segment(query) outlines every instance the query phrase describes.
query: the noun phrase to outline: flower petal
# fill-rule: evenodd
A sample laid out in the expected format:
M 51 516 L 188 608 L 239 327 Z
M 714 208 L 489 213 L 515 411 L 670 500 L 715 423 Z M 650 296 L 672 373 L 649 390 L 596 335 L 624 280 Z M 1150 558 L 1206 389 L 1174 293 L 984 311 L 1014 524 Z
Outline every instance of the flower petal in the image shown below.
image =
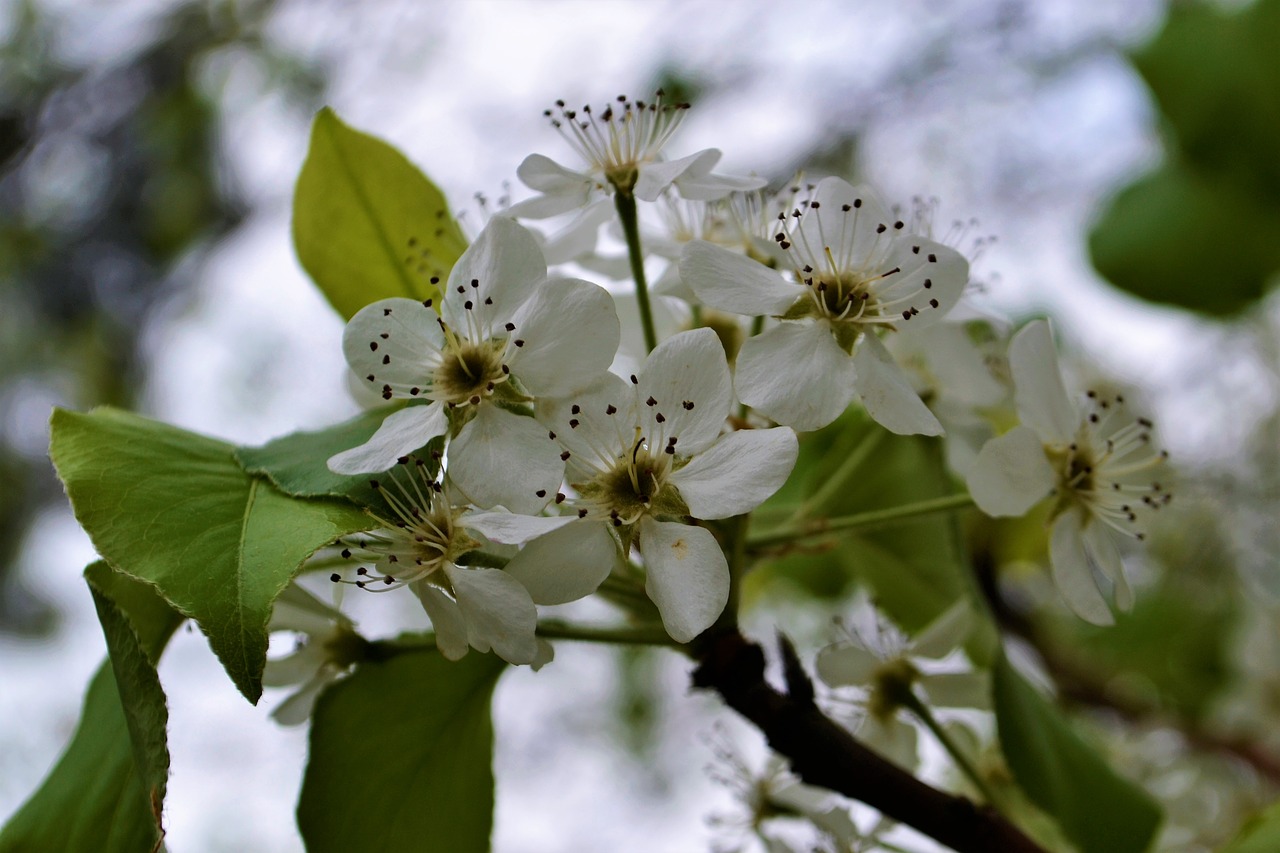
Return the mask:
M 541 194 L 511 206 L 504 211 L 506 216 L 539 219 L 551 217 L 587 205 L 597 182 L 588 174 L 573 171 L 540 154 L 527 156 L 517 169 L 517 177 L 527 186 Z
M 976 504 L 988 517 L 1021 516 L 1050 493 L 1056 481 L 1056 475 L 1045 454 L 1041 438 L 1029 427 L 1018 425 L 1003 435 L 990 440 L 981 449 L 969 472 L 968 489 Z
M 720 159 L 719 149 L 707 149 L 694 156 L 695 160 L 674 182 L 676 188 L 682 198 L 697 201 L 711 201 L 721 199 L 734 192 L 744 192 L 762 188 L 768 183 L 765 179 L 757 177 L 741 177 L 712 174 L 711 170 Z
M 879 424 L 899 435 L 940 435 L 943 431 L 941 424 L 917 394 L 907 376 L 875 334 L 867 333 L 858 345 L 853 360 L 856 371 L 856 386 L 860 397 L 869 415 Z
M 961 254 L 951 247 L 915 235 L 903 235 L 896 243 L 885 264 L 890 269 L 897 268 L 898 272 L 885 278 L 879 291 L 881 299 L 894 302 L 898 311 L 910 310 L 910 320 L 904 320 L 904 325 L 914 327 L 926 327 L 942 319 L 958 302 L 969 279 L 968 261 Z
M 879 228 L 894 222 L 873 190 L 864 184 L 856 187 L 837 177 L 829 177 L 819 181 L 808 208 L 799 219 L 797 239 L 792 241 L 807 254 L 812 254 L 815 260 L 824 260 L 824 249 L 830 248 L 841 266 L 865 267 L 873 257 L 886 257 L 891 237 Z
M 716 441 L 732 403 L 732 382 L 724 350 L 716 333 L 707 327 L 677 334 L 661 343 L 647 358 L 640 373 L 636 397 L 645 403 L 638 408 L 648 438 L 652 444 L 659 436 L 678 436 L 677 454 L 689 456 L 700 452 Z
M 518 580 L 499 569 L 469 568 L 446 566 L 445 570 L 454 588 L 459 609 L 464 617 L 469 645 L 478 651 L 485 652 L 491 650 L 512 664 L 531 664 L 537 655 L 536 630 L 537 612 L 528 592 Z
M 648 202 L 656 201 L 663 191 L 688 170 L 693 167 L 699 167 L 704 173 L 708 173 L 721 156 L 717 149 L 707 149 L 677 160 L 644 163 L 639 166 L 637 180 L 632 191 L 636 198 Z
M 440 362 L 443 333 L 439 325 L 439 316 L 434 310 L 415 300 L 400 297 L 380 300 L 364 307 L 350 319 L 343 331 L 343 351 L 351 370 L 367 387 L 399 397 L 418 396 L 411 389 L 423 390 L 430 382 Z
M 967 601 L 962 600 L 955 603 L 921 630 L 912 641 L 910 648 L 910 656 L 934 660 L 941 659 L 959 647 L 969 634 L 973 623 L 972 609 Z
M 818 429 L 832 422 L 845 410 L 855 393 L 855 371 L 853 361 L 837 344 L 825 324 L 806 322 L 784 322 L 744 342 L 736 361 L 736 389 L 743 402 L 775 421 L 803 432 Z
M 884 663 L 881 658 L 865 647 L 851 643 L 841 643 L 823 648 L 818 654 L 816 660 L 816 670 L 822 681 L 831 687 L 858 686 L 869 685 L 875 673 Z
M 914 772 L 919 760 L 917 747 L 918 735 L 915 727 L 896 718 L 891 718 L 883 722 L 869 715 L 857 731 L 857 736 L 878 753 L 901 767 Z
M 469 512 L 460 519 L 460 523 L 463 527 L 474 531 L 496 543 L 514 545 L 522 545 L 531 540 L 548 533 L 574 521 L 574 516 L 533 516 L 497 511 L 491 512 Z
M 1073 611 L 1084 620 L 1096 625 L 1106 626 L 1114 623 L 1114 618 L 1095 582 L 1086 552 L 1079 513 L 1075 511 L 1069 511 L 1061 514 L 1053 524 L 1050 541 L 1050 556 L 1053 580 L 1063 598 Z
M 536 604 L 547 605 L 562 604 L 583 598 L 596 590 L 618 562 L 618 547 L 606 525 L 596 521 L 575 521 L 529 542 L 508 562 L 505 571 L 523 584 Z
M 679 643 L 689 642 L 713 624 L 727 604 L 729 591 L 729 572 L 726 559 L 713 535 L 705 529 L 675 522 L 658 522 L 646 516 L 640 523 L 640 547 L 647 573 L 646 592 L 658 609 L 668 634 Z
M 612 454 L 620 454 L 631 448 L 620 445 L 619 424 L 629 438 L 632 427 L 639 422 L 636 410 L 635 389 L 625 380 L 611 373 L 605 373 L 585 389 L 565 398 L 538 400 L 535 411 L 538 422 L 556 435 L 556 441 L 571 454 L 566 464 L 571 482 L 580 482 L 591 477 L 600 466 L 612 464 Z M 608 414 L 611 407 L 614 414 Z
M 363 444 L 330 457 L 327 464 L 334 473 L 349 475 L 386 471 L 397 464 L 398 459 L 420 448 L 432 439 L 444 434 L 449 427 L 443 404 L 437 401 L 425 406 L 410 406 L 388 416 L 374 434 Z
M 919 682 L 926 694 L 930 705 L 943 708 L 970 708 L 988 711 L 992 706 L 990 674 L 982 672 L 931 673 L 922 676 Z
M 534 292 L 534 286 L 546 277 L 546 263 L 536 238 L 526 229 L 507 216 L 499 216 L 491 219 L 476 239 L 461 255 L 450 273 L 441 306 L 442 317 L 452 330 L 473 340 L 484 340 L 495 336 L 495 331 L 514 316 L 519 308 Z
M 476 416 L 464 427 L 449 447 L 450 463 L 448 470 L 450 479 L 477 507 L 487 508 L 500 505 L 516 513 L 535 514 L 554 496 L 563 481 L 564 463 L 560 458 L 561 448 L 548 437 L 547 431 L 532 418 L 519 416 L 493 405 L 479 406 Z
M 469 648 L 465 620 L 457 603 L 438 588 L 426 582 L 422 581 L 410 585 L 430 619 L 436 638 L 437 648 L 447 660 L 458 660 L 465 656 Z
M 670 480 L 679 490 L 693 517 L 701 519 L 721 519 L 749 512 L 769 498 L 785 483 L 795 464 L 798 452 L 798 443 L 794 432 L 788 426 L 762 430 L 739 430 L 722 437 L 708 450 L 696 456 L 688 465 L 672 474 Z
M 1133 604 L 1133 594 L 1124 573 L 1123 562 L 1112 533 L 1106 525 L 1096 519 L 1092 519 L 1085 527 L 1083 533 L 1087 551 L 1106 577 L 1113 583 L 1115 603 L 1121 611 L 1129 611 Z
M 1037 320 L 1028 324 L 1012 338 L 1009 348 L 1009 363 L 1015 387 L 1015 400 L 1020 419 L 1050 444 L 1067 445 L 1072 441 L 1079 424 L 1077 409 L 1067 394 L 1058 364 L 1051 328 L 1046 320 Z
M 563 279 L 543 282 L 512 319 L 515 328 L 511 339 L 525 342 L 519 347 L 509 347 L 507 364 L 532 395 L 539 396 L 563 396 L 586 385 L 596 376 L 607 370 L 617 350 L 620 338 L 620 326 L 612 296 L 600 286 L 579 279 Z
M 289 696 L 271 712 L 271 716 L 280 724 L 286 726 L 302 725 L 307 721 L 321 692 L 338 677 L 339 671 L 331 667 L 325 667 L 318 671 L 297 691 Z
M 690 287 L 701 302 L 713 308 L 747 316 L 766 315 L 780 315 L 803 294 L 802 289 L 784 279 L 775 271 L 743 255 L 702 240 L 696 240 L 684 245 L 679 262 L 680 279 Z

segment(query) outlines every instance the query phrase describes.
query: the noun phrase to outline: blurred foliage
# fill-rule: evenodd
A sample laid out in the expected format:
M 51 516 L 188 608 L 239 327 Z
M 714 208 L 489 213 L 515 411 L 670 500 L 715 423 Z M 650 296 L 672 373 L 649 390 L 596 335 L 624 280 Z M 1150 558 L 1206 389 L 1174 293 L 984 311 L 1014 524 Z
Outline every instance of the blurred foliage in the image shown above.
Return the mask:
M 109 60 L 72 59 L 60 54 L 67 23 L 51 6 L 34 2 L 11 4 L 6 44 L 0 49 L 0 318 L 0 434 L 0 474 L 7 486 L 0 494 L 0 630 L 37 633 L 51 628 L 52 611 L 13 582 L 11 570 L 31 521 L 60 493 L 38 441 L 18 435 L 33 432 L 53 401 L 79 407 L 107 404 L 131 407 L 143 373 L 138 350 L 147 318 L 161 300 L 191 285 L 193 252 L 208 248 L 235 228 L 247 213 L 248 201 L 230 181 L 218 150 L 219 106 L 204 71 L 221 51 L 247 52 L 263 72 L 264 84 L 311 108 L 320 93 L 320 76 L 268 43 L 260 33 L 272 0 L 244 3 L 182 3 L 128 36 L 142 41 L 103 49 Z
M 1274 156 L 1280 131 L 1280 62 L 1276 62 L 1276 45 L 1280 43 L 1280 0 L 1263 0 L 1230 14 L 1211 4 L 1175 3 L 1160 34 L 1131 56 L 1165 119 L 1166 163 L 1119 192 L 1089 237 L 1093 263 L 1104 278 L 1140 297 L 1214 315 L 1229 315 L 1250 308 L 1266 291 L 1280 269 L 1280 161 Z

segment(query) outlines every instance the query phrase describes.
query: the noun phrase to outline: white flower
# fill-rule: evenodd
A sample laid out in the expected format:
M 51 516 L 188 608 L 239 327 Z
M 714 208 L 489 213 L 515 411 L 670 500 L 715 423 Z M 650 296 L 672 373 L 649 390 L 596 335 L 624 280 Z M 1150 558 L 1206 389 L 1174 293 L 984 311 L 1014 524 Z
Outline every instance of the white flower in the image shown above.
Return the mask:
M 848 639 L 821 650 L 815 663 L 821 681 L 834 688 L 858 687 L 865 714 L 857 733 L 874 749 L 901 766 L 913 769 L 917 761 L 916 729 L 898 717 L 897 711 L 903 707 L 904 691 L 913 692 L 917 686 L 923 690 L 929 704 L 936 707 L 985 709 L 989 707 L 990 684 L 986 674 L 969 671 L 945 672 L 927 671 L 919 661 L 939 661 L 959 647 L 971 630 L 972 616 L 967 602 L 959 602 L 943 613 L 911 640 L 876 613 L 873 631 L 848 630 Z
M 1122 396 L 1107 397 L 1089 391 L 1083 413 L 1067 395 L 1056 357 L 1051 328 L 1046 321 L 1034 321 L 1012 339 L 1008 353 L 1021 425 L 985 444 L 968 477 L 969 490 L 979 508 L 991 516 L 1020 516 L 1050 494 L 1056 499 L 1051 515 L 1050 558 L 1054 581 L 1066 601 L 1081 618 L 1099 625 L 1111 624 L 1114 618 L 1093 577 L 1091 561 L 1113 582 L 1117 607 L 1127 609 L 1133 600 L 1114 538 L 1117 534 L 1142 540 L 1141 519 L 1170 501 L 1170 493 L 1153 475 L 1168 455 L 1153 448 L 1151 421 L 1127 417 Z
M 539 653 L 536 638 L 536 608 L 528 590 L 514 577 L 501 569 L 458 565 L 461 558 L 477 549 L 481 542 L 467 532 L 471 527 L 468 508 L 456 506 L 440 483 L 430 478 L 421 460 L 411 458 L 389 474 L 394 490 L 379 480 L 372 481 L 396 516 L 378 529 L 344 538 L 342 556 L 362 564 L 355 572 L 356 580 L 347 580 L 337 572 L 330 578 L 335 582 L 348 582 L 368 591 L 381 592 L 409 586 L 430 617 L 440 652 L 452 661 L 464 657 L 469 647 L 485 653 L 491 650 L 512 664 L 532 664 Z
M 538 419 L 549 427 L 564 448 L 568 479 L 578 495 L 567 503 L 578 518 L 560 534 L 567 540 L 613 530 L 628 550 L 633 540 L 638 545 L 647 573 L 646 591 L 658 608 L 667 632 L 679 642 L 688 642 L 712 624 L 727 603 L 729 575 L 726 559 L 712 532 L 686 519 L 723 519 L 751 511 L 781 487 L 795 464 L 798 447 L 794 432 L 788 428 L 721 433 L 732 404 L 731 380 L 724 352 L 713 330 L 700 329 L 676 334 L 656 348 L 629 382 L 609 373 L 580 394 L 539 404 Z M 560 571 L 554 550 L 538 556 L 525 549 L 507 567 L 523 579 Z
M 517 512 L 536 512 L 547 502 L 534 497 L 536 491 L 556 491 L 563 478 L 559 449 L 531 417 L 520 416 L 495 403 L 527 403 L 537 396 L 566 394 L 584 385 L 611 364 L 621 332 L 611 296 L 601 287 L 578 279 L 547 279 L 544 257 L 531 234 L 508 218 L 493 218 L 453 267 L 437 314 L 430 304 L 404 298 L 383 299 L 364 308 L 351 319 L 344 333 L 343 350 L 353 371 L 386 399 L 424 399 L 430 404 L 409 406 L 389 416 L 367 443 L 331 457 L 328 467 L 341 474 L 380 472 L 451 428 L 454 436 L 449 449 L 452 480 L 473 503 L 486 507 L 500 505 Z
M 363 657 L 365 642 L 355 631 L 349 619 L 323 603 L 294 583 L 290 583 L 276 599 L 268 626 L 268 631 L 292 631 L 307 637 L 289 656 L 267 660 L 263 675 L 263 684 L 269 687 L 302 686 L 272 711 L 272 717 L 284 725 L 300 725 L 310 717 L 315 701 L 323 690 Z
M 618 192 L 653 202 L 668 187 L 674 185 L 683 198 L 707 200 L 720 198 L 736 190 L 753 189 L 764 185 L 763 179 L 735 178 L 710 173 L 722 154 L 717 149 L 707 149 L 674 161 L 662 160 L 662 150 L 681 123 L 689 104 L 663 103 L 664 94 L 660 89 L 654 102 L 632 101 L 624 96 L 597 113 L 588 105 L 579 110 L 568 109 L 562 100 L 545 115 L 588 166 L 582 171 L 573 171 L 538 153 L 526 158 L 516 172 L 521 181 L 541 195 L 512 206 L 508 212 L 514 217 L 545 218 L 603 202 L 605 196 Z
M 810 202 L 781 219 L 774 239 L 787 253 L 794 276 L 786 280 L 771 269 L 744 256 L 702 241 L 688 244 L 681 259 L 681 276 L 703 303 L 717 309 L 750 316 L 775 316 L 784 321 L 746 342 L 737 359 L 736 387 L 741 400 L 774 420 L 802 430 L 814 430 L 833 422 L 857 394 L 870 415 L 884 427 L 898 434 L 940 434 L 942 429 L 879 339 L 880 333 L 908 324 L 920 327 L 940 320 L 958 300 L 968 279 L 968 262 L 954 249 L 905 231 L 905 223 L 890 216 L 868 188 L 856 188 L 835 177 L 820 181 Z

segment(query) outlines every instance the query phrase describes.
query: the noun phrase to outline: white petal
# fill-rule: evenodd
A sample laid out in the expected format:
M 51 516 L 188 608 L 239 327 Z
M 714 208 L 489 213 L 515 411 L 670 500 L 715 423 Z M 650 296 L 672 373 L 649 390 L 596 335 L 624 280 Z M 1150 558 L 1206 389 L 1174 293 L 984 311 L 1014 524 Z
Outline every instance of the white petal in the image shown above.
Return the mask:
M 469 512 L 461 518 L 460 523 L 465 528 L 470 529 L 499 544 L 520 545 L 559 528 L 576 520 L 574 516 L 530 516 L 498 511 L 491 512 Z
M 548 437 L 547 431 L 533 418 L 519 416 L 493 405 L 480 405 L 476 415 L 450 444 L 449 476 L 457 487 L 477 506 L 486 508 L 500 505 L 516 513 L 536 514 L 554 496 L 563 481 L 564 463 L 560 458 L 561 448 Z
M 926 694 L 930 705 L 943 708 L 968 708 L 987 710 L 991 708 L 991 681 L 989 673 L 975 672 L 960 672 L 956 673 L 941 673 L 924 675 L 919 682 Z
M 748 316 L 763 315 L 780 315 L 804 293 L 800 288 L 786 281 L 777 272 L 743 255 L 701 240 L 687 243 L 682 252 L 679 267 L 680 277 L 704 304 L 725 311 Z
M 691 157 L 693 161 L 674 181 L 674 185 L 682 198 L 697 201 L 711 201 L 721 199 L 734 192 L 758 189 L 766 185 L 768 181 L 757 177 L 739 177 L 712 174 L 712 170 L 721 157 L 719 149 L 707 149 Z
M 857 732 L 857 736 L 879 754 L 902 767 L 914 772 L 918 761 L 918 752 L 917 747 L 918 735 L 915 727 L 894 717 L 882 723 L 869 715 Z
M 850 643 L 842 643 L 823 648 L 818 654 L 816 660 L 816 670 L 822 681 L 831 687 L 858 686 L 869 685 L 875 673 L 884 663 L 876 654 L 861 646 Z
M 671 475 L 670 482 L 677 486 L 693 517 L 703 519 L 721 519 L 749 512 L 769 498 L 785 483 L 795 464 L 798 452 L 798 443 L 794 432 L 788 426 L 762 430 L 739 430 L 724 436 L 709 449 L 695 457 L 688 465 Z
M 1124 573 L 1123 562 L 1112 533 L 1108 526 L 1093 518 L 1085 527 L 1083 534 L 1087 551 L 1104 575 L 1114 584 L 1114 594 L 1116 606 L 1123 611 L 1131 610 L 1133 602 L 1133 594 Z
M 513 318 L 512 340 L 524 340 L 522 347 L 508 347 L 508 362 L 513 372 L 534 396 L 562 396 L 577 390 L 608 369 L 617 350 L 620 338 L 620 326 L 612 296 L 600 286 L 579 279 L 564 279 L 543 282 Z
M 297 691 L 291 695 L 271 712 L 271 717 L 282 725 L 289 726 L 301 725 L 309 719 L 315 704 L 321 692 L 337 678 L 337 669 L 327 668 L 318 672 Z
M 438 588 L 426 582 L 419 582 L 409 585 L 418 598 L 431 621 L 436 637 L 437 648 L 447 660 L 458 660 L 465 656 L 469 648 L 466 625 L 461 611 L 457 603 Z
M 1064 600 L 1079 617 L 1093 624 L 1104 626 L 1114 624 L 1114 618 L 1095 582 L 1086 553 L 1079 515 L 1075 510 L 1061 513 L 1053 525 L 1050 542 L 1050 555 L 1053 580 Z
M 936 660 L 944 657 L 959 646 L 967 638 L 973 623 L 973 612 L 967 601 L 962 600 L 957 602 L 936 618 L 917 634 L 910 646 L 910 654 L 917 657 Z
M 378 301 L 364 307 L 351 318 L 343 331 L 343 351 L 351 370 L 364 386 L 378 392 L 387 387 L 396 397 L 409 397 L 413 388 L 423 389 L 430 381 L 440 361 L 443 336 L 436 311 L 415 300 L 404 298 L 391 298 Z
M 539 637 L 536 638 L 537 650 L 534 659 L 531 663 L 531 668 L 536 672 L 554 660 L 554 648 L 551 643 Z
M 963 323 L 947 322 L 928 327 L 923 333 L 914 328 L 900 335 L 916 346 L 923 355 L 930 371 L 936 377 L 939 393 L 950 399 L 973 406 L 990 406 L 998 404 L 1004 397 L 1005 389 L 992 375 L 983 352 L 973 341 Z
M 976 505 L 988 516 L 1021 516 L 1050 493 L 1056 481 L 1056 474 L 1046 458 L 1041 438 L 1031 428 L 1019 425 L 1003 435 L 990 440 L 981 449 L 969 472 L 967 484 Z
M 411 406 L 389 415 L 374 434 L 364 444 L 330 457 L 327 464 L 334 473 L 349 475 L 386 471 L 397 464 L 398 459 L 420 448 L 432 439 L 444 434 L 449 427 L 443 403 L 434 402 L 426 406 Z
M 314 636 L 325 636 L 334 631 L 336 623 L 349 623 L 350 621 L 337 610 L 322 601 L 295 583 L 289 583 L 274 601 L 271 617 L 268 624 L 268 631 L 291 630 Z
M 588 174 L 571 170 L 540 154 L 532 154 L 525 158 L 517 169 L 517 178 L 531 189 L 545 193 L 569 193 L 577 191 L 583 183 L 591 184 L 592 180 Z
M 639 544 L 647 572 L 646 592 L 658 608 L 668 634 L 679 643 L 689 642 L 713 624 L 725 607 L 729 592 L 729 569 L 724 555 L 712 534 L 703 528 L 672 522 L 657 522 L 646 516 L 641 522 Z
M 894 221 L 871 188 L 864 185 L 855 187 L 836 177 L 829 177 L 820 181 L 815 190 L 810 208 L 799 219 L 799 233 L 793 242 L 795 251 L 813 255 L 814 267 L 826 268 L 824 249 L 830 248 L 840 264 L 864 267 L 876 257 L 885 258 L 892 236 L 879 230 L 881 225 L 888 226 Z
M 329 660 L 322 641 L 306 643 L 292 653 L 281 658 L 267 660 L 263 671 L 262 684 L 268 687 L 281 687 L 294 684 L 301 684 L 313 677 L 316 673 Z
M 505 571 L 523 584 L 536 604 L 547 605 L 561 604 L 580 599 L 594 592 L 613 569 L 618 560 L 618 547 L 607 526 L 597 521 L 576 521 L 531 541 L 507 564 Z
M 969 278 L 968 262 L 960 253 L 949 247 L 921 237 L 906 235 L 899 238 L 885 263 L 888 268 L 898 268 L 898 272 L 885 278 L 880 293 L 881 298 L 896 303 L 898 312 L 911 310 L 910 320 L 904 319 L 904 327 L 927 327 L 942 319 L 959 301 Z
M 509 217 L 499 216 L 491 219 L 474 242 L 463 252 L 450 273 L 441 308 L 443 319 L 454 331 L 471 339 L 486 339 L 510 319 L 534 291 L 534 286 L 546 278 L 546 263 L 537 241 L 532 234 Z
M 860 397 L 869 415 L 882 426 L 899 435 L 940 435 L 943 431 L 941 424 L 916 393 L 909 379 L 876 335 L 869 333 L 860 341 L 853 357 L 856 374 L 856 386 Z
M 662 342 L 647 358 L 640 374 L 636 397 L 645 403 L 638 408 L 650 442 L 659 436 L 678 436 L 677 454 L 693 455 L 709 447 L 720 433 L 732 402 L 732 381 L 723 347 L 714 331 L 706 327 L 680 333 Z M 656 404 L 647 405 L 651 398 Z
M 535 637 L 537 617 L 536 608 L 523 585 L 504 571 L 497 569 L 476 569 L 446 566 L 446 571 L 456 593 L 458 605 L 465 620 L 468 639 L 471 646 L 482 653 L 491 650 L 512 664 L 531 664 L 538 652 Z
M 1078 412 L 1066 392 L 1061 372 L 1059 368 L 1050 325 L 1047 321 L 1037 320 L 1028 324 L 1013 337 L 1009 347 L 1009 362 L 1015 386 L 1015 399 L 1020 419 L 1050 444 L 1064 445 L 1070 444 L 1079 425 Z
M 635 389 L 628 382 L 613 374 L 607 372 L 586 388 L 565 398 L 541 399 L 536 404 L 536 418 L 571 456 L 566 463 L 570 482 L 583 482 L 603 467 L 612 464 L 614 458 L 630 451 L 634 426 L 639 423 L 639 416 L 635 410 Z
M 613 217 L 613 205 L 608 198 L 602 197 L 590 203 L 575 215 L 571 221 L 555 233 L 548 235 L 542 246 L 544 257 L 549 265 L 571 262 L 592 253 L 597 246 L 599 227 Z
M 816 430 L 832 422 L 845 410 L 855 393 L 855 371 L 853 361 L 837 344 L 825 325 L 808 322 L 784 322 L 744 342 L 736 361 L 735 389 L 743 402 L 775 421 L 792 427 L 798 431 Z
M 636 198 L 650 202 L 656 201 L 663 191 L 674 181 L 692 167 L 701 166 L 708 172 L 720 158 L 720 153 L 714 149 L 708 149 L 680 159 L 641 164 L 633 192 Z

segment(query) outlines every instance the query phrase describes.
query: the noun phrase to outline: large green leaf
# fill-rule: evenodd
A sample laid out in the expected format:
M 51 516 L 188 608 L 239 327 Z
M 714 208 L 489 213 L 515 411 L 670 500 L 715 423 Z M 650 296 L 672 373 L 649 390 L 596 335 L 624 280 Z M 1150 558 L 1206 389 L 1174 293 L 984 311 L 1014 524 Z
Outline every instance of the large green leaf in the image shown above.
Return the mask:
M 309 853 L 345 853 L 356 850 L 384 853 L 478 853 L 489 848 L 493 803 L 491 693 L 505 664 L 493 655 L 470 654 L 458 662 L 448 662 L 433 649 L 362 664 L 352 676 L 323 693 L 313 714 L 309 758 L 298 807 L 298 822 Z
M 345 125 L 328 107 L 317 114 L 313 124 L 309 150 L 296 186 L 293 208 L 293 240 L 301 264 L 338 312 L 346 319 L 371 302 L 394 295 L 422 300 L 438 296 L 439 290 L 430 279 L 444 280 L 467 244 L 439 189 L 393 146 Z
M 1280 199 L 1270 204 L 1228 182 L 1202 176 L 1179 165 L 1170 165 L 1146 176 L 1121 191 L 1089 236 L 1093 264 L 1106 279 L 1141 298 L 1217 315 L 1239 312 L 1259 298 L 1280 266 Z
M 158 849 L 164 836 L 160 821 L 168 769 L 168 754 L 165 739 L 167 711 L 154 664 L 181 619 L 151 587 L 113 572 L 99 562 L 86 571 L 107 639 L 112 658 L 100 668 L 89 686 L 77 731 L 66 751 L 38 789 L 0 832 L 0 852 L 5 853 L 52 850 L 91 850 L 106 853 L 130 853 Z
M 1276 803 L 1256 816 L 1245 825 L 1235 839 L 1220 850 L 1220 853 L 1274 853 L 1280 849 L 1280 803 Z
M 236 686 L 254 703 L 259 698 L 268 642 L 266 626 L 274 600 L 308 555 L 338 537 L 371 527 L 372 518 L 348 502 L 331 499 L 299 500 L 286 495 L 266 480 L 244 473 L 230 445 L 121 411 L 103 409 L 87 414 L 56 410 L 52 422 L 51 456 L 66 487 L 74 512 L 100 553 L 116 570 L 155 585 L 177 611 L 197 621 Z
M 1002 655 L 994 667 L 993 694 L 999 737 L 1005 758 L 1018 783 L 1036 805 L 1055 818 L 1065 834 L 1075 843 L 1082 853 L 1141 853 L 1149 848 L 1162 818 L 1161 810 L 1145 792 L 1116 774 L 1069 726 L 1056 709 L 1016 672 Z

